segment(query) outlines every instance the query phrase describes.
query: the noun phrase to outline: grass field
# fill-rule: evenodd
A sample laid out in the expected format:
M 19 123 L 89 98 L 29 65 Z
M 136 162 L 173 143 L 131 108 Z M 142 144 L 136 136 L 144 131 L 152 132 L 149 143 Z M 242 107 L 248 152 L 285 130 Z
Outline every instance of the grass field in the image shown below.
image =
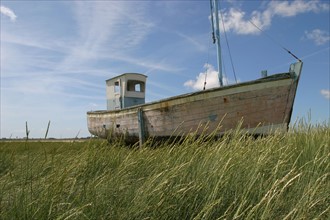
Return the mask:
M 216 141 L 212 138 L 206 137 L 195 138 L 189 137 L 179 143 L 163 143 L 156 147 L 147 142 L 142 148 L 130 148 L 117 144 L 110 145 L 100 140 L 92 140 L 84 142 L 61 143 L 53 142 L 1 142 L 0 150 L 0 219 L 330 219 L 330 180 L 329 157 L 330 129 L 328 124 L 314 126 L 303 124 L 299 124 L 289 132 L 256 139 L 244 135 L 236 131 Z

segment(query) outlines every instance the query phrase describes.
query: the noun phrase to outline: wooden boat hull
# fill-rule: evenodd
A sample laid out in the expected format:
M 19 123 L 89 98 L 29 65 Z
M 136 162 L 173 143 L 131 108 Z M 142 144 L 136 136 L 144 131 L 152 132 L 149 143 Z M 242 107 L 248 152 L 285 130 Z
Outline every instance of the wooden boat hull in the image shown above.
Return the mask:
M 301 61 L 291 65 L 289 72 L 274 75 L 249 82 L 201 91 L 174 97 L 154 102 L 119 110 L 103 111 L 91 111 L 87 113 L 88 128 L 91 134 L 111 140 L 119 137 L 123 138 L 127 142 L 133 143 L 149 137 L 157 138 L 189 135 L 191 132 L 197 135 L 210 133 L 217 129 L 220 134 L 229 130 L 237 127 L 238 123 L 242 123 L 241 128 L 255 134 L 269 134 L 279 129 L 286 132 L 290 122 L 294 100 L 302 66 Z

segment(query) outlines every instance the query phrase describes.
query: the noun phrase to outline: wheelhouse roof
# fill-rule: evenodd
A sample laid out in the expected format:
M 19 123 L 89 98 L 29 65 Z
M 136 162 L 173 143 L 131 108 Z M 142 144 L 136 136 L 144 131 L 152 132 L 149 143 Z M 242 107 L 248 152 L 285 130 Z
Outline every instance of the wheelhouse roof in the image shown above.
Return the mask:
M 108 81 L 112 81 L 116 79 L 126 77 L 124 78 L 129 78 L 129 76 L 137 76 L 143 78 L 147 78 L 147 76 L 143 74 L 139 73 L 123 73 L 123 74 L 116 76 L 112 78 L 105 80 Z

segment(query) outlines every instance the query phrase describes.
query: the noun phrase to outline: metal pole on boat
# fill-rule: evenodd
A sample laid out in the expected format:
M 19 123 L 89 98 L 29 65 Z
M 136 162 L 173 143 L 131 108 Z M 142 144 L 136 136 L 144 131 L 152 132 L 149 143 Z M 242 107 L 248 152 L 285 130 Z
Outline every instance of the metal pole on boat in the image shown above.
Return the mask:
M 219 24 L 218 5 L 218 0 L 210 0 L 211 2 L 211 16 L 213 28 L 215 36 L 215 40 L 217 47 L 218 68 L 218 75 L 220 86 L 223 86 L 223 80 L 222 67 L 221 52 L 220 37 Z M 213 13 L 215 17 L 213 18 Z M 215 22 L 213 22 L 213 19 L 214 19 Z
M 137 114 L 138 116 L 138 123 L 139 139 L 139 145 L 141 148 L 144 143 L 145 141 L 145 131 L 144 127 L 143 112 L 142 108 L 138 108 Z

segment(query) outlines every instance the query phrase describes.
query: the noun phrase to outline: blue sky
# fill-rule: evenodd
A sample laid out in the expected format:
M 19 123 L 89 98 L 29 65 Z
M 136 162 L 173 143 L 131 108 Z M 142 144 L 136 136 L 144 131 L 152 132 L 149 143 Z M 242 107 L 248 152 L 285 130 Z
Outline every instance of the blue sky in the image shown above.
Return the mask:
M 211 41 L 210 8 L 208 1 L 30 1 L 9 1 L 1 0 L 1 137 L 25 137 L 25 121 L 29 123 L 30 137 L 39 138 L 45 135 L 48 121 L 51 121 L 48 137 L 64 138 L 77 136 L 82 137 L 89 136 L 86 119 L 86 112 L 90 110 L 106 109 L 105 80 L 125 72 L 138 72 L 148 75 L 146 101 L 152 101 L 201 89 L 207 72 L 207 88 L 217 85 L 216 58 L 216 50 Z M 309 112 L 313 123 L 328 121 L 330 100 L 329 57 L 330 42 L 329 31 L 329 1 L 238 1 L 221 1 L 221 9 L 237 79 L 241 82 L 259 78 L 261 70 L 267 69 L 269 74 L 288 71 L 289 64 L 296 61 L 278 45 L 290 50 L 305 62 L 293 110 L 293 122 L 298 118 L 306 118 Z M 231 66 L 226 43 L 222 41 L 226 83 L 234 83 L 235 79 Z M 250 25 L 249 19 L 264 30 L 264 35 Z

